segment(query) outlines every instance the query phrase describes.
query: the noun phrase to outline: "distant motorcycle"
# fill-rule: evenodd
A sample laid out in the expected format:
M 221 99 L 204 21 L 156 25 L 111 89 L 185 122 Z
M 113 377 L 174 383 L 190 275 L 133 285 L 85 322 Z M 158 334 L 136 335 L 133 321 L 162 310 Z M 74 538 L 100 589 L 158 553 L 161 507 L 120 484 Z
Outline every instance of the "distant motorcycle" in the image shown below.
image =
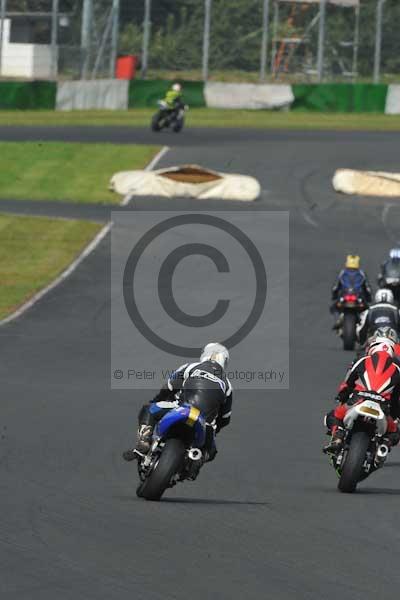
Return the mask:
M 147 455 L 138 458 L 138 471 L 140 482 L 136 492 L 138 497 L 155 501 L 160 500 L 164 492 L 169 488 L 173 487 L 177 482 L 187 480 L 195 480 L 201 468 L 205 461 L 204 448 L 206 437 L 206 428 L 210 427 L 198 409 L 190 404 L 177 405 L 171 409 L 160 421 L 154 430 L 151 448 Z
M 400 307 L 400 261 L 388 260 L 382 267 L 381 273 L 378 276 L 378 284 L 380 288 L 390 289 L 393 293 L 396 302 Z
M 389 402 L 377 393 L 367 392 L 358 392 L 356 402 L 347 412 L 344 419 L 345 435 L 343 447 L 339 455 L 329 454 L 330 460 L 339 478 L 338 488 L 341 492 L 350 493 L 354 492 L 359 482 L 365 479 L 375 471 L 383 467 L 390 449 L 384 439 L 387 429 L 387 416 L 389 412 Z
M 188 109 L 188 106 L 180 103 L 173 109 L 170 108 L 165 101 L 158 101 L 159 110 L 157 112 L 152 118 L 151 127 L 154 132 L 158 132 L 164 129 L 171 128 L 176 133 L 180 132 L 183 129 L 185 117 L 185 113 Z
M 356 327 L 360 313 L 365 310 L 367 306 L 363 297 L 360 293 L 352 288 L 349 288 L 342 293 L 336 303 L 336 308 L 340 315 L 339 316 L 337 332 L 340 337 L 342 337 L 344 350 L 354 350 L 356 339 Z

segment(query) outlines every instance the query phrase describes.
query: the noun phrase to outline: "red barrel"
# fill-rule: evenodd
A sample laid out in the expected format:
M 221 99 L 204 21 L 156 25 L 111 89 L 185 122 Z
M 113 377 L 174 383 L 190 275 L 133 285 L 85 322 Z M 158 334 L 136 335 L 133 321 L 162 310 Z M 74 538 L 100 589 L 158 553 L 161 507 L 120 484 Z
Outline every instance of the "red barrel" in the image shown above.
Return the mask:
M 135 78 L 136 74 L 136 70 L 138 62 L 138 56 L 134 55 L 125 55 L 117 58 L 115 74 L 117 79 L 121 79 L 130 80 Z

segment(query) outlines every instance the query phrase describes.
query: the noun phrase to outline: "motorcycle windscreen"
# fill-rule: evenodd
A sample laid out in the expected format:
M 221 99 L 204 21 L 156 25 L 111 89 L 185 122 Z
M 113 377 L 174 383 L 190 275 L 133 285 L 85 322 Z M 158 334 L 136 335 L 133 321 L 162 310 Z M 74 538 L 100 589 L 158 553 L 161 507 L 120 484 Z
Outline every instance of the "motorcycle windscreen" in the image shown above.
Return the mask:
M 205 422 L 199 410 L 192 406 L 184 405 L 170 411 L 164 416 L 158 424 L 157 429 L 158 435 L 161 437 L 167 437 L 173 432 L 182 433 L 184 438 L 187 440 L 191 439 L 194 445 L 201 448 L 205 442 Z

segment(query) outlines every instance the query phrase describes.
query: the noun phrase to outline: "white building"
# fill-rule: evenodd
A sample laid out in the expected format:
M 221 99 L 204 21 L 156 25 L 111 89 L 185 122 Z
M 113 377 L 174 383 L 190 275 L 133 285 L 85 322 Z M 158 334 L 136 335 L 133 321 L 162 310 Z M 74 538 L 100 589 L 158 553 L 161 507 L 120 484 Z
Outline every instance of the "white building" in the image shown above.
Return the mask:
M 44 44 L 20 43 L 10 43 L 11 19 L 5 19 L 4 23 L 1 72 L 2 77 L 19 77 L 33 79 L 48 79 L 52 77 L 51 68 L 51 46 Z

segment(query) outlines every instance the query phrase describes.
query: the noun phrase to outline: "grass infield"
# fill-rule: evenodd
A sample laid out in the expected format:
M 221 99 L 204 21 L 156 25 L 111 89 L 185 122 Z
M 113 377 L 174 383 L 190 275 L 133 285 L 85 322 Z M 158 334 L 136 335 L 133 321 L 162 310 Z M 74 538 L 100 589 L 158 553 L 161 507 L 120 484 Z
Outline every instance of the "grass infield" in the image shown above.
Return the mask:
M 41 289 L 47 285 L 64 270 L 79 254 L 103 226 L 96 223 L 84 221 L 6 215 L 0 213 L 0 319 L 11 313 Z
M 67 201 L 82 203 L 119 203 L 122 197 L 107 190 L 111 175 L 118 171 L 144 168 L 160 148 L 156 146 L 70 143 L 54 142 L 0 142 L 0 197 L 8 199 Z
M 194 127 L 233 127 L 279 129 L 316 130 L 358 130 L 381 131 L 400 131 L 400 115 L 341 113 L 322 113 L 273 111 L 229 110 L 200 108 L 188 110 L 187 119 L 187 125 Z M 70 125 L 113 126 L 138 126 L 149 127 L 151 117 L 157 108 L 152 109 L 139 109 L 124 111 L 74 111 L 68 112 L 46 111 L 0 111 L 0 126 L 9 125 L 25 125 L 66 126 Z

